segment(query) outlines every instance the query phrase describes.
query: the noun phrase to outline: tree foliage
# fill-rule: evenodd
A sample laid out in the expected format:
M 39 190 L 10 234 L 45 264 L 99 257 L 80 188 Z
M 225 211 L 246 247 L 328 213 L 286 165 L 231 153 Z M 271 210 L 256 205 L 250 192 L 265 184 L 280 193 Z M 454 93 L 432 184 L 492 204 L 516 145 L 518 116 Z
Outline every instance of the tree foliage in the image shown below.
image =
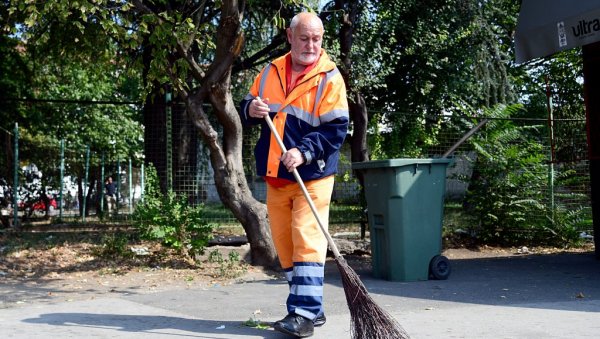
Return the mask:
M 461 108 L 465 103 L 475 107 L 514 100 L 515 96 L 511 84 L 509 72 L 512 31 L 516 22 L 517 5 L 501 0 L 478 2 L 459 0 L 416 1 L 411 0 L 365 1 L 357 23 L 353 49 L 353 75 L 352 84 L 363 93 L 371 114 L 371 128 L 380 130 L 384 134 L 370 133 L 384 139 L 385 148 L 378 148 L 374 139 L 370 145 L 375 157 L 389 157 L 414 156 L 422 153 L 424 147 L 436 143 L 435 136 L 441 127 L 440 120 L 443 115 L 461 113 Z
M 12 105 L 9 118 L 3 120 L 3 124 L 13 124 L 17 122 L 24 131 L 23 135 L 30 135 L 36 138 L 44 138 L 43 143 L 36 143 L 33 147 L 53 146 L 58 149 L 59 140 L 65 140 L 69 148 L 82 151 L 88 145 L 94 152 L 112 154 L 116 157 L 132 157 L 141 150 L 142 132 L 138 105 L 132 104 L 140 99 L 139 77 L 134 68 L 127 68 L 127 64 L 114 42 L 96 25 L 90 24 L 98 13 L 83 4 L 79 5 L 69 1 L 55 1 L 39 4 L 32 2 L 19 2 L 6 10 L 9 19 L 2 23 L 5 33 L 1 37 L 10 42 L 8 55 L 18 67 L 12 67 L 6 71 L 6 79 L 11 79 L 13 84 L 4 94 L 4 99 Z M 40 163 L 49 162 L 40 151 L 23 154 Z M 132 102 L 128 105 L 111 104 L 95 105 L 96 101 L 113 102 Z M 2 63 L 3 67 L 12 63 Z

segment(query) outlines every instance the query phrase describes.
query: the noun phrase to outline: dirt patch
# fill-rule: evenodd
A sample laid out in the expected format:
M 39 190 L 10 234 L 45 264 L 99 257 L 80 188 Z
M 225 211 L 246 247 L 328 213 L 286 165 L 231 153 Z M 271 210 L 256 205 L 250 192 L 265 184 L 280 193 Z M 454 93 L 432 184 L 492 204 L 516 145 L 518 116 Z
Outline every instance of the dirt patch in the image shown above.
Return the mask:
M 246 281 L 256 279 L 275 279 L 277 273 L 250 266 L 243 260 L 249 249 L 249 245 L 239 246 L 217 246 L 209 247 L 196 265 L 181 259 L 178 254 L 159 245 L 147 242 L 137 242 L 132 245 L 127 245 L 123 256 L 107 257 L 105 245 L 101 245 L 97 238 L 87 237 L 46 235 L 33 237 L 12 238 L 0 237 L 0 300 L 0 309 L 36 302 L 54 302 L 80 300 L 115 293 L 125 294 L 138 293 L 150 293 L 171 289 L 202 288 L 216 284 L 231 284 L 242 280 Z M 229 256 L 232 251 L 235 255 Z
M 525 246 L 517 247 L 503 247 L 483 246 L 466 248 L 460 247 L 445 249 L 442 254 L 451 259 L 475 259 L 480 258 L 505 257 L 527 255 L 539 255 L 572 252 L 582 253 L 592 251 L 593 247 L 593 243 L 587 243 L 582 246 L 577 248 L 539 247 L 529 247 Z

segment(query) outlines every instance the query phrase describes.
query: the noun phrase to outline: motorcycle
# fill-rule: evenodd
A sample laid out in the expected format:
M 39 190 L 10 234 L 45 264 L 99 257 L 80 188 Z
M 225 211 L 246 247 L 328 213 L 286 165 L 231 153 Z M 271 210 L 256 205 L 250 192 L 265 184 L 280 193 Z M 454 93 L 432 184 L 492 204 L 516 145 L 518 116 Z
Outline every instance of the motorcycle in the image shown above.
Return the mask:
M 30 199 L 26 199 L 18 203 L 19 210 L 23 211 L 25 216 L 30 217 L 34 216 L 37 217 L 43 217 L 47 215 L 49 216 L 53 214 L 56 209 L 58 208 L 58 204 L 55 198 L 47 193 L 45 197 L 39 196 L 36 200 Z

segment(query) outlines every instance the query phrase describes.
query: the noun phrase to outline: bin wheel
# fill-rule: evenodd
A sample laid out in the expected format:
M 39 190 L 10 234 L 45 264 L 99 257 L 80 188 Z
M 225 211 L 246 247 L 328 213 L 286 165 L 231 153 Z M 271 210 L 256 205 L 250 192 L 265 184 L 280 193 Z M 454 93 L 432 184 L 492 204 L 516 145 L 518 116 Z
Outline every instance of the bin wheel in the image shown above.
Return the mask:
M 437 255 L 431 259 L 429 269 L 430 273 L 430 277 L 437 280 L 445 280 L 450 276 L 451 270 L 449 259 L 446 256 Z

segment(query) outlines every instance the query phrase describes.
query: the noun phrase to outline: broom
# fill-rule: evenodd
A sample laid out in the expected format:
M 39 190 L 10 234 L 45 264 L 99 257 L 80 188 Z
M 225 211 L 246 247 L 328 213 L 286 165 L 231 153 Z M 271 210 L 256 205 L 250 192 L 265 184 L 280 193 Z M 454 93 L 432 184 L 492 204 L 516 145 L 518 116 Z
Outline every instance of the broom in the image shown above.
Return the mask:
M 350 267 L 337 248 L 332 238 L 321 220 L 314 204 L 297 170 L 294 169 L 293 174 L 301 189 L 332 251 L 341 276 L 348 307 L 350 311 L 351 319 L 351 327 L 350 332 L 353 339 L 397 339 L 410 338 L 404 330 L 396 320 L 387 312 L 376 304 L 367 292 L 366 288 L 355 271 Z M 265 119 L 283 153 L 287 151 L 269 115 L 265 115 Z

